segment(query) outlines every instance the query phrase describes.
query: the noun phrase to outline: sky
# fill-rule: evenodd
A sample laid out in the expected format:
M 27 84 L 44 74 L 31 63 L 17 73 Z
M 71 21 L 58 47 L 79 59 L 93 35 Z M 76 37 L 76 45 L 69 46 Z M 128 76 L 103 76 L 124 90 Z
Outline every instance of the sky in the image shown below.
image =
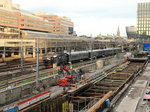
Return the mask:
M 106 34 L 112 35 L 117 33 L 118 25 L 120 29 L 121 36 L 126 36 L 126 32 L 125 27 L 128 26 L 136 26 L 136 19 L 137 13 L 136 15 L 137 9 L 137 3 L 140 2 L 150 2 L 150 0 L 13 0 L 13 3 L 17 3 L 20 4 L 20 8 L 31 12 L 38 11 L 45 11 L 51 14 L 56 14 L 61 16 L 65 16 L 70 17 L 74 24 L 74 29 L 77 33 L 79 35 L 84 35 L 91 36 L 89 35 L 95 36 L 100 34 L 103 35 L 108 35 Z

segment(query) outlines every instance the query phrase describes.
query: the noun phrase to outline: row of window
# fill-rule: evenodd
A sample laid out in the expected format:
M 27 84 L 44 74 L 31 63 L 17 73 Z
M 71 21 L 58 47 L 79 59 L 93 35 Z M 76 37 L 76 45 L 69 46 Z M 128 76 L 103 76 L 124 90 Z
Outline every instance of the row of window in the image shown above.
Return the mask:
M 138 18 L 149 18 L 150 16 L 150 14 L 146 14 L 148 15 L 138 15 Z
M 138 28 L 150 28 L 150 24 L 148 25 L 138 25 Z
M 138 19 L 149 19 L 150 17 L 150 15 L 146 15 L 148 16 L 138 16 Z
M 23 26 L 35 28 L 38 29 L 36 28 L 42 29 L 51 30 L 53 30 L 47 27 L 41 27 L 37 25 L 33 25 L 25 24 L 21 24 L 21 26 Z
M 45 17 L 47 16 L 42 17 L 46 19 L 50 19 L 53 18 L 49 16 Z
M 150 15 L 150 13 L 143 13 L 145 14 L 141 13 L 138 13 L 138 17 L 149 17 Z
M 138 34 L 146 35 L 150 35 L 150 32 L 148 32 L 138 31 Z
M 68 24 L 62 24 L 64 23 L 60 24 L 65 27 L 70 27 L 74 25 Z
M 138 18 L 138 21 L 150 21 L 150 18 Z
M 138 21 L 138 24 L 146 24 L 150 23 L 150 21 Z
M 15 25 L 17 25 L 17 22 L 12 21 L 2 20 L 0 18 L 0 23 L 10 24 Z
M 147 10 L 138 9 L 138 13 L 149 13 L 150 12 L 149 9 Z
M 150 7 L 150 3 L 140 3 L 138 4 L 138 8 L 142 9 L 140 8 L 146 8 Z
M 52 27 L 52 25 L 42 22 L 33 21 L 29 20 L 25 20 L 23 19 L 21 20 L 29 23 L 33 23 L 36 24 L 49 26 Z
M 64 24 L 72 25 L 73 23 L 70 21 L 62 20 L 60 21 Z
M 145 24 L 145 25 L 150 23 L 150 21 L 137 21 L 138 25 L 142 25 Z
M 140 27 L 143 27 L 150 26 L 150 23 L 138 23 L 139 28 Z
M 145 30 L 150 31 L 150 28 L 144 28 L 146 27 L 142 28 L 138 28 L 138 30 Z
M 0 17 L 11 19 L 16 20 L 18 18 L 15 17 L 6 15 L 0 14 Z
M 139 10 L 139 8 L 137 12 L 140 13 L 145 13 L 143 14 L 148 13 L 150 12 L 148 8 L 148 10 Z
M 55 20 L 47 20 L 50 22 L 55 22 Z
M 44 21 L 42 18 L 38 17 L 37 17 L 33 15 L 33 18 L 32 16 L 28 16 L 23 14 L 21 14 L 21 16 L 29 19 L 32 18 L 32 20 L 43 20 Z

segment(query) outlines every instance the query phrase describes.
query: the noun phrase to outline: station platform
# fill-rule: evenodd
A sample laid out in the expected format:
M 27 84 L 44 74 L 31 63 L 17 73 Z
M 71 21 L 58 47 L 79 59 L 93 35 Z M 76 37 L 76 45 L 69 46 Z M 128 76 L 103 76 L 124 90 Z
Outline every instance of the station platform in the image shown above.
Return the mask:
M 150 107 L 150 105 L 147 105 L 143 99 L 149 85 L 150 79 L 150 64 L 149 62 L 146 68 L 143 72 L 143 73 L 140 74 L 140 76 L 138 76 L 130 87 L 127 91 L 123 97 L 122 101 L 119 103 L 113 111 L 115 112 L 150 112 L 150 110 L 148 111 L 148 107 Z

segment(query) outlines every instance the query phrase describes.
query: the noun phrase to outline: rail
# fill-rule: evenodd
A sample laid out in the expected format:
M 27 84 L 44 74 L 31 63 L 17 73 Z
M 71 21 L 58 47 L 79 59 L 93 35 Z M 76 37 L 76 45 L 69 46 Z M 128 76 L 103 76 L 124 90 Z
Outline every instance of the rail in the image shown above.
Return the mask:
M 125 91 L 128 86 L 126 85 L 129 84 L 134 78 L 134 74 L 132 73 L 138 73 L 138 70 L 140 71 L 145 63 L 141 62 L 130 62 L 132 63 L 127 62 L 125 63 L 124 63 L 119 66 L 113 67 L 115 68 L 111 69 L 112 71 L 113 72 L 104 73 L 100 75 L 99 74 L 95 80 L 92 80 L 92 85 L 91 85 L 82 92 L 80 89 L 79 93 L 72 93 L 74 94 L 74 98 L 73 95 L 71 98 L 74 105 L 75 110 L 80 110 L 82 112 L 86 111 L 89 106 L 92 103 L 88 100 L 91 97 L 97 97 L 101 99 L 104 98 L 104 97 L 108 91 L 114 91 L 111 93 L 113 93 L 110 98 L 110 100 L 115 97 L 119 92 L 120 94 L 124 93 L 120 91 Z M 122 68 L 123 66 L 122 72 L 117 72 L 114 70 L 120 68 L 118 67 Z M 83 107 L 82 105 L 85 104 L 85 100 L 87 105 Z M 94 112 L 92 109 L 91 111 L 87 111 L 90 112 Z M 89 101 L 89 105 L 87 102 Z M 141 68 L 140 69 L 136 69 L 139 68 Z M 99 107 L 101 106 L 96 106 Z

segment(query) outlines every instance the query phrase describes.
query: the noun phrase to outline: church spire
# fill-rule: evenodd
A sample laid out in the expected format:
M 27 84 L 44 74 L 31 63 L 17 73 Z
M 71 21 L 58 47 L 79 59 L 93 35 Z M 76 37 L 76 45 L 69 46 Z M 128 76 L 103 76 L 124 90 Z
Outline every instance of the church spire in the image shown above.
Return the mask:
M 120 36 L 120 31 L 119 26 L 118 24 L 117 36 Z

